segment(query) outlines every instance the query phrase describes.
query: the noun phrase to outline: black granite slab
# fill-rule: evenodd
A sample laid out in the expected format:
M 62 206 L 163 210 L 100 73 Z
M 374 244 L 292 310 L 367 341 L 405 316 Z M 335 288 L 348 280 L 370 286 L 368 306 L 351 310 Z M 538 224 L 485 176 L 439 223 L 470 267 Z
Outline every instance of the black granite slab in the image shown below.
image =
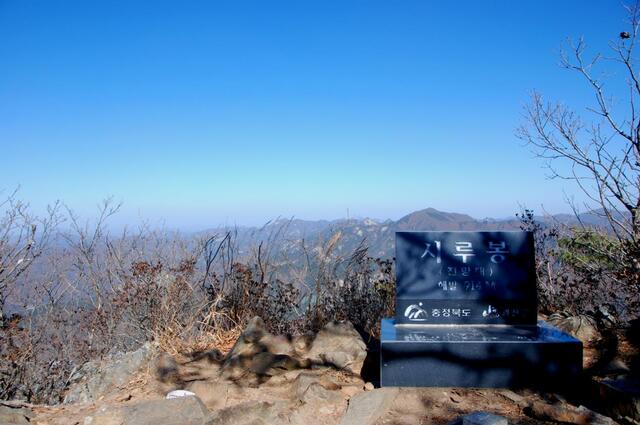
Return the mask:
M 381 333 L 381 386 L 433 387 L 487 387 L 508 388 L 529 387 L 558 388 L 575 383 L 582 370 L 582 345 L 580 341 L 543 322 L 535 326 L 482 326 L 396 325 L 393 319 L 383 319 Z
M 397 282 L 396 323 L 401 324 L 497 324 L 536 325 L 537 305 L 533 237 L 530 232 L 396 232 L 396 276 Z

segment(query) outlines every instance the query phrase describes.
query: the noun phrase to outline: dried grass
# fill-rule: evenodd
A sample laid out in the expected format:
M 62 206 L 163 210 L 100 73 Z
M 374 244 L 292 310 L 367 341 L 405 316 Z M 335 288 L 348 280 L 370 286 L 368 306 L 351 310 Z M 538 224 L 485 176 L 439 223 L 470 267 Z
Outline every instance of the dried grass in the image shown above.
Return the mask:
M 242 331 L 242 326 L 236 323 L 225 313 L 212 308 L 198 310 L 187 323 L 179 323 L 175 321 L 170 325 L 154 332 L 154 339 L 157 343 L 161 351 L 174 356 L 181 356 L 189 353 L 207 351 L 216 349 L 223 353 L 227 353 L 232 348 Z M 231 323 L 231 328 L 225 325 Z
M 255 316 L 263 317 L 267 331 L 277 334 L 296 335 L 318 330 L 327 322 L 336 319 L 348 319 L 365 332 L 376 334 L 379 318 L 392 309 L 393 279 L 391 262 L 368 258 L 366 248 L 362 245 L 348 258 L 334 253 L 341 236 L 337 232 L 316 251 L 302 246 L 304 258 L 291 261 L 268 246 L 280 232 L 240 259 L 238 245 L 230 231 L 224 238 L 211 237 L 203 240 L 190 240 L 142 228 L 139 233 L 113 238 L 108 236 L 103 218 L 110 216 L 109 204 L 95 226 L 86 227 L 74 221 L 75 234 L 64 239 L 68 247 L 51 252 L 49 259 L 54 267 L 40 267 L 51 274 L 28 276 L 33 280 L 48 282 L 37 296 L 47 308 L 17 320 L 29 327 L 0 327 L 0 373 L 0 394 L 1 398 L 21 398 L 42 403 L 56 403 L 61 401 L 70 382 L 69 377 L 86 362 L 116 352 L 133 351 L 149 340 L 160 350 L 176 358 L 188 358 L 189 354 L 214 350 L 225 353 L 231 350 L 248 320 Z M 73 294 L 73 302 L 66 298 L 55 300 L 50 295 L 57 292 Z M 61 275 L 67 287 L 55 286 Z M 38 303 L 33 295 L 28 302 Z

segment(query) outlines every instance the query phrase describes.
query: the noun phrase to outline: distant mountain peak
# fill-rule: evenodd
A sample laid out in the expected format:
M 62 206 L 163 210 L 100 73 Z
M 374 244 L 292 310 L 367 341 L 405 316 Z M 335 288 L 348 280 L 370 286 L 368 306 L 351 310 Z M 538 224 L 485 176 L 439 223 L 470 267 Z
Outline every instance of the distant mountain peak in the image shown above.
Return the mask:
M 460 228 L 471 223 L 477 224 L 477 221 L 470 216 L 465 214 L 444 212 L 431 207 L 425 209 L 413 212 L 403 217 L 397 222 L 398 226 L 401 230 L 440 230 L 444 228 L 449 228 L 452 230 L 463 230 Z

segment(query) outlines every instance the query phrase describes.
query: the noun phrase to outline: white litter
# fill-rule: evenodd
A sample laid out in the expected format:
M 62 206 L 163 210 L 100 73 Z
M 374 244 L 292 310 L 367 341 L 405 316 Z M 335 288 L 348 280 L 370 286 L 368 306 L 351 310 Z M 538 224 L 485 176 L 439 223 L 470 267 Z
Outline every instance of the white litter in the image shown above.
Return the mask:
M 196 394 L 192 392 L 185 390 L 175 390 L 170 392 L 166 395 L 166 399 L 171 399 L 183 397 L 192 396 L 196 396 Z

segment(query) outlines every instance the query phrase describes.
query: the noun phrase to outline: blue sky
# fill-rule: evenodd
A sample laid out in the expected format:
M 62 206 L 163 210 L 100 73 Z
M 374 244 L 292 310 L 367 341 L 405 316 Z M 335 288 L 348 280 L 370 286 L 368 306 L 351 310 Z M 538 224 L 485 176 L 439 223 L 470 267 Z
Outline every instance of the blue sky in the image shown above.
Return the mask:
M 592 101 L 591 94 L 576 76 L 558 67 L 558 53 L 564 39 L 583 35 L 594 50 L 600 50 L 624 28 L 624 10 L 617 1 L 442 1 L 290 1 L 115 2 L 0 0 L 0 190 L 21 186 L 21 195 L 37 209 L 59 198 L 83 215 L 92 215 L 96 204 L 108 195 L 125 203 L 118 221 L 136 221 L 141 217 L 190 230 L 222 224 L 258 224 L 279 215 L 311 219 L 351 216 L 395 218 L 424 207 L 467 213 L 476 217 L 510 217 L 522 205 L 553 212 L 568 211 L 563 197 L 574 194 L 574 187 L 546 179 L 546 170 L 513 134 L 532 88 L 580 108 Z

